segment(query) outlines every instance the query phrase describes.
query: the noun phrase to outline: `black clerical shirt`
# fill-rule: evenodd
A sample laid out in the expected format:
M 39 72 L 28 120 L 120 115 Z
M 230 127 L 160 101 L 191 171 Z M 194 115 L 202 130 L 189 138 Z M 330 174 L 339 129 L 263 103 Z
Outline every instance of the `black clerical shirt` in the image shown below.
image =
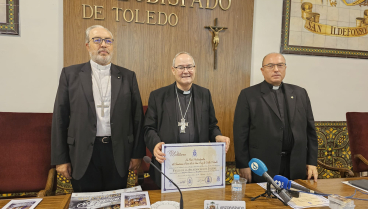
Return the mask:
M 267 83 L 271 89 L 271 92 L 272 90 L 274 96 L 274 100 L 278 108 L 279 112 L 283 125 L 283 138 L 282 151 L 290 153 L 293 147 L 294 140 L 290 125 L 290 120 L 288 107 L 286 98 L 285 97 L 285 93 L 284 86 L 281 84 L 278 90 L 274 90 L 272 84 Z
M 184 91 L 181 90 L 176 87 L 177 94 L 179 99 L 181 108 L 181 113 L 180 110 L 178 101 L 176 98 L 176 107 L 177 117 L 176 121 L 181 122 L 182 117 L 185 113 L 188 106 L 188 110 L 184 118 L 185 118 L 185 122 L 188 122 L 188 126 L 185 127 L 185 133 L 180 133 L 180 126 L 177 127 L 177 131 L 179 132 L 178 137 L 178 143 L 190 143 L 199 142 L 198 135 L 199 134 L 196 134 L 195 124 L 194 103 L 192 88 L 189 90 L 190 94 L 184 94 Z

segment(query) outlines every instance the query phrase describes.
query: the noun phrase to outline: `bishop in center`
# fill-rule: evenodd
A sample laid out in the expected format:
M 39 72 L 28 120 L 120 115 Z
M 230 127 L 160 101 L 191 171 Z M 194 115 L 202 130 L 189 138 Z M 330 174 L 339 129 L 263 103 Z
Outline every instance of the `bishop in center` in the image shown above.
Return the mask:
M 207 89 L 193 83 L 197 69 L 193 58 L 188 52 L 180 52 L 174 57 L 171 69 L 171 72 L 175 79 L 174 83 L 151 92 L 148 103 L 148 108 L 145 116 L 144 133 L 144 137 L 146 145 L 153 154 L 152 161 L 157 167 L 165 161 L 165 155 L 162 151 L 162 145 L 166 143 L 192 143 L 215 142 L 225 142 L 227 152 L 230 144 L 230 140 L 227 136 L 222 136 L 218 126 L 210 91 Z M 150 166 L 150 175 L 159 187 L 161 186 L 161 175 Z

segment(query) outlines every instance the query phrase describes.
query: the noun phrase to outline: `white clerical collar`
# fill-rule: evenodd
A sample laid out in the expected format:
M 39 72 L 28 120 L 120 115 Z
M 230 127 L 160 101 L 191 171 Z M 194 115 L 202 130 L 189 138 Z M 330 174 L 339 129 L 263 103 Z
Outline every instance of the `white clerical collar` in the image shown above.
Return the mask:
M 273 90 L 278 90 L 280 87 L 281 86 L 273 86 Z
M 109 70 L 111 67 L 111 63 L 107 65 L 104 66 L 99 64 L 95 62 L 91 59 L 90 61 L 91 65 L 91 67 L 100 71 Z
M 184 91 L 178 88 L 176 84 L 175 87 L 175 89 L 178 89 L 176 90 L 185 95 L 186 95 L 191 93 L 192 87 L 187 91 Z

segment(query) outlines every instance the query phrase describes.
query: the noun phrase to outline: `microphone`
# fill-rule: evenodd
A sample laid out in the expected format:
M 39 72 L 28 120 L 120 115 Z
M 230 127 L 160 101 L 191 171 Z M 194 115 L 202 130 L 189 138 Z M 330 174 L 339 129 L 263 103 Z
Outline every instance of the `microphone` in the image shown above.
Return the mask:
M 280 188 L 276 183 L 269 175 L 267 172 L 268 170 L 265 164 L 260 160 L 256 158 L 252 158 L 249 162 L 248 164 L 252 171 L 259 176 L 262 176 L 270 183 L 276 188 L 277 192 L 285 204 L 287 204 L 291 199 L 291 197 L 287 194 L 285 190 Z
M 146 156 L 143 157 L 144 162 L 149 163 L 151 165 L 163 175 L 174 185 L 175 185 L 178 190 L 179 190 L 181 198 L 180 196 L 180 209 L 183 209 L 183 200 L 181 191 L 179 187 L 169 178 L 163 173 L 162 173 L 160 169 L 155 166 L 152 162 L 150 157 Z
M 275 175 L 273 179 L 281 188 L 288 189 L 292 188 L 303 191 L 309 193 L 318 194 L 320 193 L 315 192 L 304 187 L 296 184 L 292 181 L 287 179 L 286 177 L 279 175 Z

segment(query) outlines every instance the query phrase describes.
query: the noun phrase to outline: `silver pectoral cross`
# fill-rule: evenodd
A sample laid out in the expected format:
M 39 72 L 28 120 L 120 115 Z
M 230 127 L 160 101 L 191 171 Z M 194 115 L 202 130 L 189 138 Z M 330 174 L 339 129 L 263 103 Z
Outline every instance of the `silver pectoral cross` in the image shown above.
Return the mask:
M 183 118 L 182 117 L 181 122 L 178 122 L 178 126 L 180 126 L 180 133 L 185 133 L 185 129 L 188 125 L 188 122 L 185 122 L 185 119 Z
M 102 100 L 101 105 L 97 105 L 97 108 L 101 108 L 101 116 L 104 117 L 104 108 L 108 108 L 109 106 L 108 105 L 104 105 L 104 100 L 103 102 Z

